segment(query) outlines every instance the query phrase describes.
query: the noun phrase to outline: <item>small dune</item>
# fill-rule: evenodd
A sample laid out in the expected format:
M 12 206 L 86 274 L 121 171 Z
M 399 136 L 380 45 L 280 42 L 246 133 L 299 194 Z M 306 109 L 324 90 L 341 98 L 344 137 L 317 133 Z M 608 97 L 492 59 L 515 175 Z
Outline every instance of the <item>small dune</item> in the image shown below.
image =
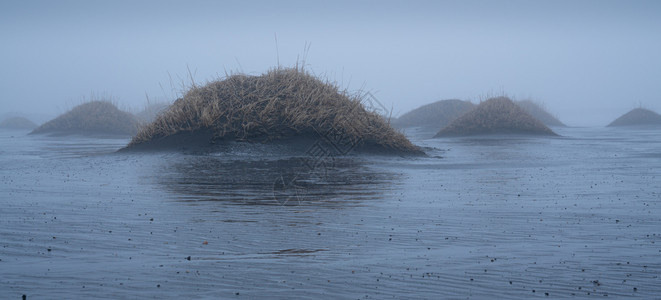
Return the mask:
M 657 125 L 661 125 L 661 116 L 657 113 L 647 109 L 641 108 L 636 108 L 621 116 L 609 124 L 608 127 L 631 126 L 642 126 Z
M 460 117 L 438 132 L 435 137 L 465 136 L 480 135 L 505 134 L 546 135 L 556 135 L 553 131 L 541 122 L 533 117 L 507 97 L 500 97 L 496 98 L 492 98 L 481 103 L 472 110 Z
M 413 127 L 426 127 L 438 130 L 446 126 L 453 121 L 475 107 L 475 105 L 469 101 L 451 99 L 449 100 L 441 100 L 433 103 L 427 104 L 404 114 L 398 118 L 392 121 L 393 126 L 400 128 Z
M 181 98 L 176 101 L 152 122 L 142 128 L 125 149 L 144 149 L 166 147 L 172 141 L 176 144 L 200 142 L 205 146 L 227 141 L 252 142 L 267 143 L 277 141 L 324 138 L 345 146 L 349 146 L 358 149 L 403 153 L 421 153 L 420 149 L 414 145 L 402 134 L 393 129 L 381 116 L 365 107 L 358 96 L 349 95 L 346 91 L 340 91 L 336 85 L 321 80 L 298 68 L 277 68 L 259 76 L 252 76 L 241 74 L 231 75 L 224 79 L 211 82 L 203 86 L 194 86 Z
M 26 118 L 22 117 L 10 117 L 0 122 L 0 128 L 8 129 L 25 130 L 31 130 L 37 127 L 38 125 Z
M 158 115 L 163 112 L 167 110 L 169 106 L 169 104 L 162 102 L 152 103 L 148 105 L 141 111 L 135 114 L 137 118 L 142 124 L 146 124 L 150 123 L 155 120 Z
M 134 135 L 138 129 L 138 121 L 132 114 L 119 110 L 115 105 L 107 101 L 92 101 L 74 107 L 73 109 L 42 125 L 33 130 L 30 134 L 72 135 L 70 134 L 77 134 L 91 136 L 103 136 L 107 135 L 128 136 Z
M 531 100 L 523 100 L 521 101 L 517 101 L 516 103 L 533 117 L 539 120 L 543 123 L 548 126 L 561 127 L 565 127 L 567 126 L 547 111 L 542 105 Z

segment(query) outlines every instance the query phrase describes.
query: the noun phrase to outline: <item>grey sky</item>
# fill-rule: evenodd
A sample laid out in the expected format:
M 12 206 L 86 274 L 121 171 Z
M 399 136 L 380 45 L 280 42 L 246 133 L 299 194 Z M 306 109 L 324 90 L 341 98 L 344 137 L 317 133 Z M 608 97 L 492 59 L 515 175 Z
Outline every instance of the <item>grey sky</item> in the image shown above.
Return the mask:
M 176 98 L 182 83 L 190 84 L 188 69 L 198 84 L 233 71 L 260 74 L 277 65 L 278 55 L 281 66 L 291 66 L 303 55 L 306 42 L 311 44 L 306 62 L 308 69 L 353 90 L 363 88 L 370 91 L 397 115 L 424 104 L 442 99 L 455 98 L 477 101 L 489 95 L 505 93 L 520 99 L 529 97 L 544 103 L 551 112 L 570 125 L 604 125 L 638 105 L 661 112 L 661 1 L 300 1 L 293 2 L 263 1 L 1 1 L 0 9 L 0 112 L 34 112 L 56 116 L 89 97 L 91 93 L 110 95 L 124 108 L 138 109 L 144 106 L 146 93 L 152 100 Z

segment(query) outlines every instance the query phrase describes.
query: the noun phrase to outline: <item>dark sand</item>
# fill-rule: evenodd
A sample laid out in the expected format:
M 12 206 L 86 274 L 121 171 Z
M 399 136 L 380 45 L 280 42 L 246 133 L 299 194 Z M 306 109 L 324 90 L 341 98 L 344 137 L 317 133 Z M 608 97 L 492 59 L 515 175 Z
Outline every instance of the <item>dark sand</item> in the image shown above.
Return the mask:
M 366 144 L 361 140 L 338 139 L 329 134 L 308 134 L 286 137 L 275 140 L 260 139 L 256 138 L 246 141 L 238 141 L 230 139 L 216 139 L 214 132 L 210 130 L 200 130 L 192 132 L 181 132 L 166 137 L 154 139 L 146 143 L 138 144 L 121 148 L 117 152 L 128 153 L 145 152 L 149 153 L 160 152 L 207 153 L 221 152 L 252 151 L 256 149 L 272 155 L 293 156 L 304 156 L 317 149 L 317 155 L 336 156 L 342 156 L 350 153 L 357 154 L 390 155 L 412 157 L 425 156 L 424 150 L 420 149 L 415 152 L 405 152 L 372 144 Z
M 610 128 L 558 128 L 558 138 L 509 137 L 428 139 L 434 132 L 409 131 L 413 141 L 428 148 L 428 157 L 375 156 L 351 153 L 346 157 L 325 157 L 314 154 L 285 155 L 264 147 L 223 148 L 215 152 L 117 152 L 129 139 L 53 138 L 0 130 L 0 293 L 6 299 L 26 299 L 211 298 L 282 298 L 293 299 L 330 298 L 363 299 L 402 298 L 429 299 L 450 298 L 509 299 L 593 297 L 652 299 L 661 294 L 661 149 L 661 132 Z

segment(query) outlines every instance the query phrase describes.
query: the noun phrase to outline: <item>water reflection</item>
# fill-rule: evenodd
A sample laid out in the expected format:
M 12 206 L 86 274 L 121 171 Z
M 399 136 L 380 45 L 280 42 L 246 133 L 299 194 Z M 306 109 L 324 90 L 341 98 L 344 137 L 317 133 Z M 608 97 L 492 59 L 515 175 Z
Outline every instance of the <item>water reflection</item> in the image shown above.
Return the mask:
M 246 205 L 358 205 L 361 201 L 379 198 L 394 180 L 395 174 L 373 171 L 363 157 L 338 157 L 322 162 L 317 161 L 311 162 L 309 157 L 292 157 L 257 159 L 251 159 L 232 157 L 228 158 L 212 155 L 183 155 L 172 159 L 165 163 L 158 175 L 158 183 L 177 195 L 177 199 L 184 202 L 215 201 Z

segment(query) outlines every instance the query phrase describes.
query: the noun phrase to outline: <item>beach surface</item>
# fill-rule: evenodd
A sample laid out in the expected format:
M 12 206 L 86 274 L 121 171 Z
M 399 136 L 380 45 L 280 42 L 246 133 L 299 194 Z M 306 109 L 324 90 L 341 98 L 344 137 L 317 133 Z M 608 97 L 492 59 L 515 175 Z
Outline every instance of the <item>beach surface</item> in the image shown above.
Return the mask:
M 411 157 L 359 154 L 346 149 L 344 156 L 323 143 L 311 143 L 294 155 L 262 144 L 231 144 L 212 151 L 115 152 L 129 143 L 128 139 L 34 136 L 25 131 L 0 130 L 0 295 L 7 299 L 45 299 L 191 298 L 364 299 L 403 298 L 426 299 L 511 299 L 587 297 L 654 298 L 661 294 L 661 131 L 652 129 L 592 128 L 553 128 L 558 137 L 504 136 L 432 139 L 433 133 L 410 128 L 406 133 L 415 144 L 426 147 L 427 157 Z

